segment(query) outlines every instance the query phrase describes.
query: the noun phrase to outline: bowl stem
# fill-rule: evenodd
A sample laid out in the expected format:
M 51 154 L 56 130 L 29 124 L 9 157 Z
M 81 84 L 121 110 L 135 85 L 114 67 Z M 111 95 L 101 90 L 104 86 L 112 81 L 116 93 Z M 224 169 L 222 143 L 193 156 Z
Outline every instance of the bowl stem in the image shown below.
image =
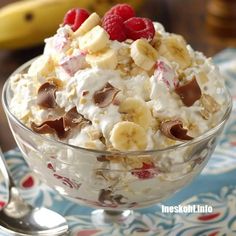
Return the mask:
M 131 218 L 133 218 L 133 211 L 131 210 L 120 210 L 122 211 L 108 210 L 99 209 L 92 211 L 91 215 L 92 221 L 94 224 L 95 225 L 105 225 L 117 223 L 120 224 L 125 221 L 126 222 Z

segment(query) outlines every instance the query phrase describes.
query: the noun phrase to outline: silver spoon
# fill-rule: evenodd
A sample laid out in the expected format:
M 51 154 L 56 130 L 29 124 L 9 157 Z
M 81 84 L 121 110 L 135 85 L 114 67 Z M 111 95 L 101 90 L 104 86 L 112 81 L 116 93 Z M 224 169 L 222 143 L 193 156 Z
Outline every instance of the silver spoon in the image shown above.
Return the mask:
M 55 212 L 46 208 L 35 208 L 24 201 L 20 195 L 14 183 L 10 173 L 6 162 L 0 147 L 0 170 L 1 170 L 7 186 L 9 193 L 8 201 L 4 208 L 0 212 L 0 229 L 2 229 L 6 232 L 11 233 L 11 235 L 23 236 L 30 235 L 44 235 L 44 236 L 48 235 L 52 236 L 61 235 L 68 231 L 68 226 L 66 220 L 62 216 Z

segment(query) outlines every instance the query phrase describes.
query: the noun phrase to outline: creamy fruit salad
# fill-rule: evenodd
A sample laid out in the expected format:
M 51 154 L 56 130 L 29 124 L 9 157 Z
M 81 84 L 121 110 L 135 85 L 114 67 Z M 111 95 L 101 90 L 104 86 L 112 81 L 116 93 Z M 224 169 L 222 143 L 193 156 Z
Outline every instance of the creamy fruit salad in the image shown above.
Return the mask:
M 136 16 L 132 7 L 126 4 L 118 4 L 112 8 L 102 17 L 79 8 L 70 10 L 65 16 L 64 21 L 54 36 L 45 40 L 46 44 L 43 55 L 34 60 L 28 70 L 24 73 L 16 74 L 10 78 L 11 96 L 10 109 L 14 116 L 35 133 L 30 135 L 28 130 L 12 125 L 16 140 L 31 168 L 52 187 L 64 195 L 71 197 L 94 207 L 126 209 L 132 207 L 142 207 L 161 201 L 189 183 L 204 167 L 215 147 L 218 133 L 222 130 L 223 126 L 217 128 L 203 138 L 195 139 L 222 122 L 229 107 L 229 98 L 223 79 L 215 65 L 201 53 L 193 50 L 186 42 L 182 36 L 166 32 L 162 25 L 149 19 Z
M 96 13 L 90 13 L 83 9 L 72 9 L 66 15 L 62 24 L 55 35 L 45 40 L 46 43 L 44 53 L 34 61 L 26 73 L 13 76 L 10 81 L 13 94 L 10 106 L 12 113 L 23 123 L 35 132 L 69 144 L 85 148 L 112 151 L 129 151 L 161 149 L 195 138 L 217 125 L 225 112 L 227 102 L 224 81 L 217 68 L 210 59 L 205 57 L 202 53 L 194 51 L 186 42 L 182 36 L 166 32 L 162 25 L 149 19 L 136 16 L 132 7 L 126 4 L 119 4 L 108 11 L 102 18 Z

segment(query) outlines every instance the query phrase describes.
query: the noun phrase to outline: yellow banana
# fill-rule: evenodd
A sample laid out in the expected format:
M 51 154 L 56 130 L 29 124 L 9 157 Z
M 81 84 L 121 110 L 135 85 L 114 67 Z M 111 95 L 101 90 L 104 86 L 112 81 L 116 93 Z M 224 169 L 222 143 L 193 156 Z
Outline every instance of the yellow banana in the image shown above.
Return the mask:
M 47 37 L 54 34 L 59 24 L 63 21 L 63 17 L 66 11 L 67 11 L 71 8 L 78 6 L 78 0 L 29 0 L 25 1 L 22 1 L 10 4 L 0 10 L 0 48 L 18 48 L 28 46 L 32 46 L 37 44 L 41 42 Z M 85 1 L 83 5 L 81 2 L 81 7 L 85 7 Z
M 14 49 L 28 47 L 36 45 L 42 43 L 44 39 L 54 34 L 62 21 L 65 14 L 69 9 L 76 7 L 86 8 L 91 12 L 95 11 L 101 15 L 105 13 L 111 6 L 119 2 L 123 2 L 125 1 L 115 1 L 112 3 L 108 0 L 104 0 L 104 4 L 97 3 L 97 0 L 25 0 L 12 3 L 0 9 L 0 48 L 10 49 Z M 144 0 L 131 0 L 126 2 L 131 3 L 135 8 Z

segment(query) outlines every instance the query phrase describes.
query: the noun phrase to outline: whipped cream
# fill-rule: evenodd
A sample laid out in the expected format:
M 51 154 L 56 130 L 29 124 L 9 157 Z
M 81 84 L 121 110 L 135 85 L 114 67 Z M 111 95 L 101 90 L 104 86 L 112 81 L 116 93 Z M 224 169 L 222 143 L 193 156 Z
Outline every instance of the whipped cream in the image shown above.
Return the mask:
M 14 95 L 11 104 L 11 110 L 15 116 L 28 126 L 33 122 L 39 125 L 46 120 L 58 118 L 64 113 L 75 107 L 78 113 L 91 122 L 89 126 L 73 128 L 68 136 L 62 141 L 77 146 L 104 150 L 117 149 L 111 139 L 112 130 L 117 123 L 125 121 L 131 122 L 135 120 L 134 116 L 140 116 L 139 120 L 143 119 L 138 107 L 130 108 L 125 112 L 120 112 L 120 105 L 128 98 L 133 97 L 144 102 L 151 115 L 147 120 L 149 128 L 142 129 L 145 134 L 142 138 L 147 139 L 144 150 L 167 146 L 178 143 L 178 139 L 170 141 L 160 129 L 160 123 L 167 120 L 180 119 L 183 123 L 184 127 L 192 137 L 196 137 L 215 126 L 224 114 L 227 101 L 225 94 L 225 87 L 224 80 L 220 74 L 218 68 L 213 64 L 211 59 L 207 59 L 202 53 L 196 52 L 188 45 L 184 41 L 181 36 L 168 33 L 161 24 L 156 22 L 154 26 L 156 31 L 153 41 L 149 43 L 157 53 L 157 58 L 151 69 L 144 69 L 135 58 L 131 56 L 133 42 L 129 40 L 124 42 L 110 41 L 108 47 L 116 57 L 116 69 L 103 68 L 106 64 L 100 67 L 101 62 L 90 65 L 87 59 L 88 51 L 79 49 L 79 39 L 74 37 L 69 25 L 61 26 L 53 37 L 45 40 L 46 44 L 44 54 L 34 61 L 26 74 L 14 76 L 11 80 L 11 87 Z M 210 104 L 203 104 L 201 99 L 197 99 L 191 106 L 186 106 L 181 99 L 180 95 L 176 92 L 176 88 L 193 80 L 194 77 L 201 91 L 201 95 L 206 94 L 206 102 L 214 102 L 215 110 L 203 106 Z M 45 109 L 39 106 L 37 102 L 38 88 L 50 78 L 56 78 L 63 85 L 55 91 L 55 100 L 58 107 Z M 101 107 L 94 102 L 94 94 L 103 89 L 108 84 L 119 91 L 105 107 Z M 174 57 L 167 48 L 176 42 L 168 41 L 173 38 L 183 49 L 186 55 L 177 55 L 175 60 L 170 59 Z M 89 134 L 91 130 L 99 134 L 94 140 Z M 48 134 L 55 138 L 59 138 L 54 134 Z M 178 62 L 181 60 L 189 60 L 189 62 Z M 130 150 L 137 150 L 134 145 Z M 137 121 L 139 126 L 143 121 Z M 96 58 L 100 55 L 96 51 Z

